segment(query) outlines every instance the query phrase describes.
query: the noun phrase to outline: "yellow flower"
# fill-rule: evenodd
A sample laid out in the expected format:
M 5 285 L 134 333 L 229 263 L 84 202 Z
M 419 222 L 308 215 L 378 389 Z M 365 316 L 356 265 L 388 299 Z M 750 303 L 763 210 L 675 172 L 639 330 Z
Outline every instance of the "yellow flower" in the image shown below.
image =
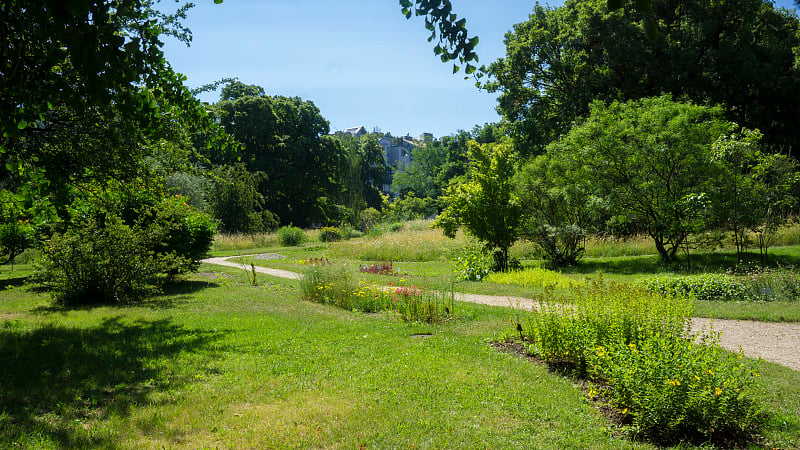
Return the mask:
M 597 356 L 602 358 L 603 357 L 607 354 L 606 353 L 605 349 L 601 346 L 599 347 L 597 347 Z
M 716 389 L 715 387 L 714 396 L 716 396 L 717 397 L 721 395 L 723 391 L 722 390 L 721 388 L 717 387 Z
M 713 371 L 710 369 L 705 372 L 709 375 L 713 375 Z
M 680 386 L 680 381 L 676 379 L 672 379 L 667 381 L 667 384 L 671 386 Z
M 635 352 L 636 350 L 636 344 L 632 342 L 628 344 L 628 346 L 630 350 Z

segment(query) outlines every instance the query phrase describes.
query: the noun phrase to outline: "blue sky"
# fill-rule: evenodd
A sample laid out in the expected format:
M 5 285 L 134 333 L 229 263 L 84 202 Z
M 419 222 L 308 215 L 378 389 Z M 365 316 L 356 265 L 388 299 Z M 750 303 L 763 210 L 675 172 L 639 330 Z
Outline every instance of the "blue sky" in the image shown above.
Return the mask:
M 187 76 L 187 85 L 195 87 L 226 77 L 237 77 L 243 82 L 262 86 L 269 95 L 298 96 L 315 103 L 334 131 L 361 125 L 371 131 L 375 127 L 396 135 L 430 132 L 437 136 L 448 135 L 461 129 L 470 130 L 474 125 L 500 120 L 495 110 L 496 96 L 477 89 L 473 80 L 464 80 L 463 74 L 452 75 L 452 64 L 443 64 L 434 54 L 421 18 L 404 19 L 396 0 L 303 0 L 287 1 L 265 0 L 226 0 L 217 6 L 212 0 L 195 0 L 196 6 L 190 11 L 186 23 L 194 35 L 190 48 L 172 39 L 166 39 L 164 49 L 167 59 L 177 71 Z M 526 20 L 535 3 L 531 0 L 453 0 L 454 11 L 466 19 L 470 33 L 481 37 L 477 50 L 481 63 L 486 64 L 504 55 L 503 37 L 515 24 Z M 794 8 L 792 0 L 779 0 L 776 5 Z M 216 101 L 219 94 L 207 94 L 200 97 L 206 101 Z

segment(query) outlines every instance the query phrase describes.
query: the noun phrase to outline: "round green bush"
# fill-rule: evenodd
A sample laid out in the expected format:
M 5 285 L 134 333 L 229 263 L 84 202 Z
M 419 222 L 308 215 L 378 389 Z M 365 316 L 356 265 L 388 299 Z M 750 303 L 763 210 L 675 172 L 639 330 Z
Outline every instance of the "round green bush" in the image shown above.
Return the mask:
M 297 227 L 291 226 L 285 226 L 278 229 L 277 233 L 280 244 L 284 246 L 297 246 L 305 242 L 306 242 L 307 238 L 303 230 Z
M 343 235 L 339 228 L 333 227 L 325 227 L 320 230 L 319 237 L 320 242 L 337 242 L 343 239 Z

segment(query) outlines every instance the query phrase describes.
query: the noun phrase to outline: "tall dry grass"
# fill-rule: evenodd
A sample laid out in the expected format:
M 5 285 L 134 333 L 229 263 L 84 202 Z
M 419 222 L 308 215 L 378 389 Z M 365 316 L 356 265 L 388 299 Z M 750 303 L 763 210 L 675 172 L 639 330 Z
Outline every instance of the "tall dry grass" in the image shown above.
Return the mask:
M 460 231 L 454 240 L 443 235 L 442 230 L 430 228 L 432 221 L 420 220 L 406 223 L 398 232 L 386 233 L 378 236 L 331 243 L 327 254 L 333 258 L 352 259 L 368 261 L 402 261 L 415 262 L 448 260 L 459 254 L 470 241 Z

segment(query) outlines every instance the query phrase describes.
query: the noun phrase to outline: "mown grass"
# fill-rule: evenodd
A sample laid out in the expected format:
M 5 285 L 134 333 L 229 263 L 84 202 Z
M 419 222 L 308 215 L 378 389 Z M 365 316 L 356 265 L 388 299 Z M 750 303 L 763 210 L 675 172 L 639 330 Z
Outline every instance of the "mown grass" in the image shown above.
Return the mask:
M 0 310 L 5 315 L 10 295 L 14 317 L 0 325 L 0 409 L 0 447 L 47 448 L 213 448 L 359 448 L 649 448 L 614 436 L 608 424 L 569 382 L 548 372 L 546 368 L 494 350 L 487 344 L 509 321 L 509 310 L 465 304 L 466 318 L 443 325 L 408 324 L 384 315 L 364 315 L 299 300 L 296 282 L 260 276 L 260 287 L 250 287 L 236 269 L 203 267 L 203 271 L 147 305 L 72 310 L 43 307 L 49 297 L 17 287 L 0 294 Z
M 545 367 L 490 349 L 488 342 L 508 332 L 514 311 L 477 305 L 459 305 L 459 319 L 442 325 L 407 324 L 387 316 L 360 314 L 300 301 L 296 282 L 258 275 L 258 286 L 250 286 L 245 271 L 204 265 L 203 272 L 169 288 L 165 294 L 141 306 L 71 310 L 54 309 L 48 295 L 22 288 L 31 266 L 0 267 L 0 447 L 47 448 L 82 447 L 162 448 L 246 447 L 375 447 L 601 448 L 650 447 L 618 438 L 614 427 L 597 413 L 569 381 L 549 373 Z M 340 258 L 354 274 L 376 284 L 414 285 L 463 292 L 526 297 L 535 294 L 536 288 L 507 284 L 454 281 L 448 258 L 417 262 L 394 259 L 397 276 L 361 274 L 357 267 L 371 260 Z M 778 413 L 766 432 L 769 445 L 782 448 L 800 448 L 800 373 L 765 363 L 759 383 L 769 408 Z M 626 282 L 647 273 L 674 273 L 676 266 L 664 266 L 655 256 L 588 258 L 578 267 L 561 273 L 577 280 L 599 276 Z M 800 321 L 800 302 L 774 303 L 696 302 L 696 315 L 724 318 Z M 302 272 L 300 261 L 331 256 L 328 245 L 312 241 L 300 247 L 282 248 L 264 240 L 258 250 L 243 246 L 214 252 L 222 257 L 276 251 L 287 258 L 255 263 Z M 800 258 L 800 247 L 772 248 L 774 265 L 787 265 Z M 731 263 L 730 253 L 700 256 L 692 262 L 707 260 L 706 269 Z M 524 261 L 525 266 L 541 267 L 541 261 Z M 417 224 L 408 234 L 428 231 Z M 404 245 L 415 245 L 415 239 L 407 236 Z

